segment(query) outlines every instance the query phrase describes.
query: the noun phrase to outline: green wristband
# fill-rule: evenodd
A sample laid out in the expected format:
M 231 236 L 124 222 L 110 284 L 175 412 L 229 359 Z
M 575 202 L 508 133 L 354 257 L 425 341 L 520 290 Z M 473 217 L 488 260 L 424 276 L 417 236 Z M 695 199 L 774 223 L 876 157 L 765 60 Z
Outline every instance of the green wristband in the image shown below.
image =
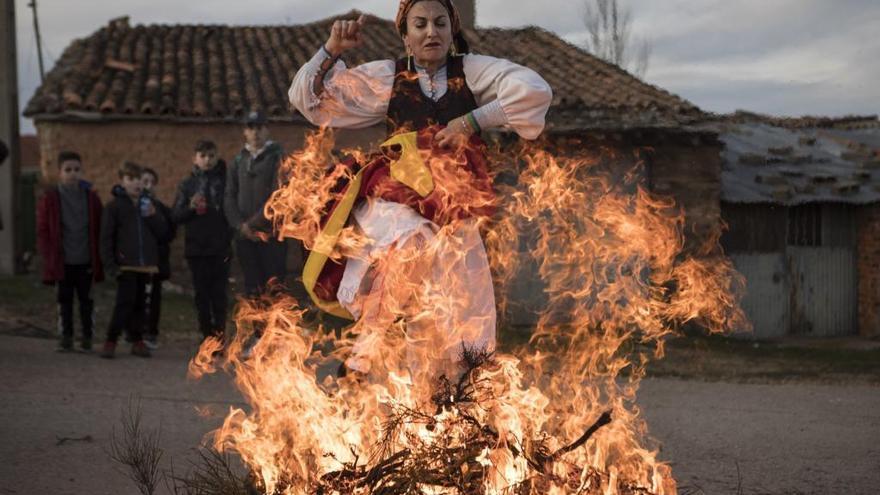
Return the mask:
M 482 131 L 482 130 L 474 115 L 473 116 L 473 112 L 469 112 L 466 116 L 466 117 L 474 131 L 478 133 Z

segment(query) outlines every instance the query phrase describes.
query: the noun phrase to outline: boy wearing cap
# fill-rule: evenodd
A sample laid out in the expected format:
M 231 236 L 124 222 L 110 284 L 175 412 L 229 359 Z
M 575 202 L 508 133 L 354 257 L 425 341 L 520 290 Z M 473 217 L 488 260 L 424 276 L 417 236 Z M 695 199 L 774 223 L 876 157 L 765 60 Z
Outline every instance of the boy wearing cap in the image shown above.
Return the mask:
M 224 203 L 224 208 L 228 222 L 237 235 L 235 246 L 244 277 L 244 292 L 247 297 L 257 297 L 265 291 L 270 280 L 283 281 L 286 270 L 285 263 L 287 252 L 286 244 L 273 238 L 271 224 L 263 215 L 264 205 L 272 193 L 278 186 L 278 169 L 283 156 L 283 151 L 280 145 L 270 139 L 266 116 L 261 111 L 253 111 L 246 116 L 244 132 L 245 144 L 228 169 Z

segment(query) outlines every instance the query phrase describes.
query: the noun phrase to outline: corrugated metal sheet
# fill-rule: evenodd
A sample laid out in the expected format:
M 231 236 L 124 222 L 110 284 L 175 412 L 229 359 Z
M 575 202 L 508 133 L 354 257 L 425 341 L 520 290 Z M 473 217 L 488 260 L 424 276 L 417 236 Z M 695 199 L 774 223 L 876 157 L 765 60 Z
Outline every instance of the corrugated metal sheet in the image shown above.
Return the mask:
M 798 247 L 788 246 L 788 253 L 792 275 L 790 284 L 791 292 L 791 324 L 793 333 L 814 336 L 835 336 L 852 335 L 857 333 L 857 285 L 855 255 L 853 249 L 841 247 Z
M 742 307 L 753 326 L 753 333 L 738 335 L 746 338 L 767 339 L 782 337 L 788 333 L 789 325 L 789 300 L 786 275 L 787 269 L 785 256 L 781 253 L 737 253 L 730 256 L 737 270 L 745 276 L 747 281 L 746 293 L 742 301 Z
M 820 336 L 850 335 L 857 333 L 857 283 L 855 206 L 821 203 L 786 207 L 753 205 L 724 205 L 722 211 L 730 227 L 725 244 L 737 269 L 746 277 L 747 291 L 742 306 L 754 326 L 753 338 L 763 339 L 780 337 L 789 334 Z M 772 229 L 779 230 L 779 235 L 773 234 Z
M 880 129 L 840 130 L 782 128 L 762 123 L 716 123 L 705 127 L 719 132 L 719 138 L 726 145 L 722 154 L 722 201 L 733 203 L 770 203 L 793 205 L 816 202 L 867 204 L 880 201 L 880 156 L 877 151 L 880 140 Z

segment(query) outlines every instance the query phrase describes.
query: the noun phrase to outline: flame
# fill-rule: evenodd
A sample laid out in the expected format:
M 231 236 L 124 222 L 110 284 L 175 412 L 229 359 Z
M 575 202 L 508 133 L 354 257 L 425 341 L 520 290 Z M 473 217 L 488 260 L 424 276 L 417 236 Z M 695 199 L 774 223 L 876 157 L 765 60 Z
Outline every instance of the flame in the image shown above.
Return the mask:
M 362 302 L 363 317 L 340 332 L 304 322 L 301 302 L 282 294 L 241 302 L 236 316 L 239 330 L 226 349 L 225 361 L 215 365 L 219 342 L 208 338 L 189 367 L 194 378 L 223 368 L 231 372 L 250 409 L 232 408 L 213 437 L 216 449 L 238 452 L 267 494 L 327 493 L 328 480 L 345 485 L 344 476 L 384 463 L 415 474 L 428 470 L 464 480 L 479 480 L 479 494 L 532 493 L 677 493 L 670 467 L 659 460 L 634 399 L 649 359 L 662 357 L 664 340 L 682 325 L 693 321 L 716 333 L 747 325 L 736 298 L 743 281 L 717 247 L 717 236 L 690 252 L 685 246 L 683 214 L 671 199 L 656 196 L 639 185 L 637 169 L 615 178 L 598 171 L 599 154 L 564 158 L 533 144 L 514 151 L 494 151 L 493 163 L 511 168 L 520 163 L 517 185 L 500 188 L 497 200 L 475 192 L 461 166 L 461 154 L 427 155 L 442 204 L 479 211 L 494 207 L 496 215 L 457 220 L 454 214 L 434 232 L 391 247 L 389 254 L 374 261 L 376 278 Z M 321 215 L 339 192 L 338 181 L 351 177 L 351 168 L 326 166 L 338 162 L 331 132 L 323 129 L 309 136 L 305 147 L 288 157 L 281 170 L 286 183 L 274 193 L 264 210 L 282 237 L 301 239 L 308 249 L 324 250 L 334 259 L 355 255 L 370 242 L 357 228 L 347 226 L 335 245 L 320 244 Z M 482 322 L 460 316 L 474 297 L 460 271 L 477 269 L 467 255 L 476 240 L 461 233 L 469 225 L 483 232 L 501 312 L 512 304 L 509 294 L 523 268 L 533 263 L 544 285 L 544 301 L 529 345 L 508 353 L 500 353 L 463 375 L 456 357 L 462 342 L 472 341 Z M 355 357 L 367 365 L 345 376 L 318 379 L 321 369 Z M 405 493 L 465 493 L 426 477 Z M 578 446 L 575 441 L 608 410 L 613 419 Z M 449 452 L 444 462 L 426 467 L 406 459 L 429 459 L 437 451 Z M 258 328 L 263 334 L 247 360 L 241 355 L 245 343 Z M 352 481 L 344 493 L 370 493 L 369 487 Z M 344 154 L 362 162 L 369 157 L 357 149 Z M 463 388 L 468 400 L 454 402 Z

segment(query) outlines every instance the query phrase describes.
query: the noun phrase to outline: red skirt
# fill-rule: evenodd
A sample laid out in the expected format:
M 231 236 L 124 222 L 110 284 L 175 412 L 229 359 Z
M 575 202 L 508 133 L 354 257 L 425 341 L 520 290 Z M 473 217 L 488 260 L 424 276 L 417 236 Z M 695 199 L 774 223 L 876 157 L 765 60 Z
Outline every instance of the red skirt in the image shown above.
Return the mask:
M 349 168 L 352 178 L 337 184 L 338 193 L 328 206 L 322 220 L 320 236 L 332 240 L 348 222 L 354 207 L 367 198 L 378 198 L 406 205 L 438 226 L 444 226 L 454 221 L 479 216 L 489 216 L 494 212 L 495 196 L 486 160 L 486 144 L 477 136 L 472 136 L 466 146 L 454 151 L 435 147 L 434 136 L 441 128 L 431 127 L 418 132 L 415 141 L 419 155 L 430 174 L 432 189 L 424 195 L 395 178 L 393 171 L 396 162 L 402 161 L 407 150 L 394 147 L 372 155 L 365 165 L 353 159 L 346 160 L 336 166 Z M 304 284 L 314 302 L 323 309 L 338 316 L 353 318 L 338 302 L 336 294 L 345 270 L 345 259 L 337 261 L 313 250 L 308 255 L 303 274 Z M 325 240 L 322 250 L 326 254 L 328 246 Z

